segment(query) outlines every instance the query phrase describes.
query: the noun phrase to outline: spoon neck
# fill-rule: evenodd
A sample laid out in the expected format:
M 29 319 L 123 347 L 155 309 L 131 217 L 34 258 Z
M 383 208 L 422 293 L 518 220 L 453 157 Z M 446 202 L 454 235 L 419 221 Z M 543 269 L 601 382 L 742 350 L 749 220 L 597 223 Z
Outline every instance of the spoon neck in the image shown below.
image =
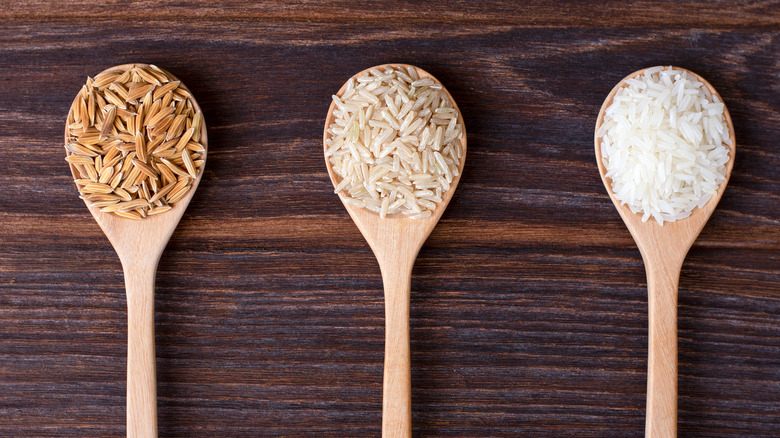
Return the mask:
M 659 264 L 646 264 L 646 270 L 648 289 L 648 296 L 651 313 L 657 308 L 670 309 L 676 311 L 678 300 L 678 291 L 681 265 Z
M 652 301 L 658 295 L 668 296 L 667 304 L 676 308 L 677 302 L 677 293 L 680 274 L 684 258 L 684 255 L 676 257 L 665 257 L 659 256 L 649 257 L 645 256 L 644 258 L 647 280 L 649 297 Z
M 398 271 L 402 271 L 410 274 L 413 265 L 424 240 L 428 236 L 418 236 L 419 232 L 412 233 L 400 227 L 395 227 L 367 237 L 367 240 L 379 264 L 384 277 L 386 271 L 389 273 L 394 273 Z
M 130 252 L 118 252 L 123 269 L 129 308 L 137 306 L 136 300 L 146 300 L 153 297 L 154 293 L 154 288 L 157 266 L 162 252 L 153 251 L 148 253 Z
M 128 299 L 128 306 L 133 308 L 136 299 L 146 300 L 149 297 L 153 297 L 158 257 L 154 260 L 133 258 L 122 260 L 123 271 Z
M 165 246 L 165 245 L 160 246 L 154 242 L 147 241 L 150 239 L 137 238 L 139 239 L 127 240 L 123 241 L 120 245 L 114 244 L 114 247 L 122 265 L 125 275 L 141 271 L 155 270 L 158 264 Z
M 650 242 L 637 242 L 649 277 L 651 273 L 664 273 L 667 275 L 673 275 L 678 277 L 685 258 L 690 247 L 690 244 L 683 246 L 677 242 L 673 242 L 662 240 L 654 240 Z
M 120 261 L 122 265 L 125 278 L 132 277 L 147 277 L 155 273 L 160 257 L 161 256 L 151 254 L 148 256 L 140 256 L 132 255 L 120 256 Z
M 397 290 L 404 289 L 408 291 L 410 284 L 412 271 L 416 256 L 416 253 L 406 254 L 398 252 L 386 252 L 382 255 L 376 255 L 380 268 L 386 295 L 389 289 Z

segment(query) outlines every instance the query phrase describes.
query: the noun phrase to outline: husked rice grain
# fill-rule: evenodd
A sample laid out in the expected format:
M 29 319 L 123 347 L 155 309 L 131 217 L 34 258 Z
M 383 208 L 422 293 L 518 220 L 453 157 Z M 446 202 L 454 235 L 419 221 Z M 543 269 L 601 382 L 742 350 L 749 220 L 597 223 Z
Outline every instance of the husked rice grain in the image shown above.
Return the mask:
M 626 86 L 618 90 L 611 105 L 605 111 L 603 123 L 596 134 L 601 143 L 601 159 L 607 171 L 605 176 L 611 179 L 614 196 L 634 212 L 642 215 L 643 222 L 652 217 L 660 224 L 688 217 L 695 208 L 703 206 L 717 191 L 720 184 L 725 180 L 726 164 L 729 160 L 729 146 L 733 143 L 725 118 L 725 105 L 699 80 L 685 71 L 666 67 L 655 67 L 646 70 L 641 76 L 629 79 Z
M 331 96 L 335 106 L 333 122 L 327 128 L 325 155 L 339 179 L 334 192 L 343 194 L 346 203 L 374 211 L 382 217 L 399 214 L 415 219 L 429 216 L 459 173 L 463 157 L 463 145 L 461 141 L 464 131 L 459 112 L 443 90 L 441 84 L 429 77 L 419 78 L 416 69 L 388 66 L 372 69 L 358 77 L 349 79 L 342 96 Z

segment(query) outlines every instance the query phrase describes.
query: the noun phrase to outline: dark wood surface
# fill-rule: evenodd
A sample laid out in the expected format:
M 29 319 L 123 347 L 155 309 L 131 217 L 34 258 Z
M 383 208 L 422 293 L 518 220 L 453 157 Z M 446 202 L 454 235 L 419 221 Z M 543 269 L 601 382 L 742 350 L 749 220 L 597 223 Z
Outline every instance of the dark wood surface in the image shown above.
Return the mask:
M 679 428 L 681 437 L 778 437 L 780 426 L 780 2 L 512 2 L 227 2 L 203 1 L 162 5 L 158 2 L 6 2 L 0 16 L 0 437 L 123 436 L 125 420 L 126 310 L 120 261 L 78 197 L 63 156 L 62 133 L 68 107 L 86 76 L 123 62 L 154 62 L 182 79 L 195 92 L 209 127 L 209 158 L 201 186 L 162 258 L 157 277 L 156 326 L 160 436 L 203 437 L 374 437 L 380 434 L 383 345 L 383 306 L 380 273 L 371 252 L 332 191 L 322 156 L 322 127 L 331 96 L 353 72 L 384 62 L 407 62 L 428 70 L 444 82 L 463 110 L 469 141 L 468 161 L 457 194 L 416 261 L 411 304 L 414 436 L 425 437 L 634 437 L 643 436 L 647 346 L 646 283 L 642 260 L 599 179 L 593 151 L 593 126 L 601 102 L 617 81 L 638 68 L 661 64 L 680 65 L 703 75 L 721 92 L 735 122 L 738 150 L 732 178 L 718 209 L 689 253 L 679 283 Z

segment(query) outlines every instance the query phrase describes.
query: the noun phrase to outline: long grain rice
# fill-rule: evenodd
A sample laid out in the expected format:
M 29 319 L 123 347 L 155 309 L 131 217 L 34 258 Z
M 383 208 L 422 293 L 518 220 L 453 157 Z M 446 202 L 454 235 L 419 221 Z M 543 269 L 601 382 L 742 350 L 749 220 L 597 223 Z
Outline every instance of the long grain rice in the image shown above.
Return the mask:
M 346 203 L 374 211 L 384 218 L 389 215 L 403 215 L 413 219 L 429 217 L 459 172 L 463 157 L 463 147 L 461 141 L 464 131 L 458 111 L 437 82 L 430 78 L 419 78 L 414 68 L 385 66 L 349 80 L 342 95 L 332 97 L 335 107 L 333 121 L 327 129 L 326 148 L 325 154 L 340 180 L 336 182 L 335 192 L 343 194 Z
M 626 86 L 618 90 L 611 105 L 606 109 L 602 125 L 596 135 L 601 141 L 601 158 L 606 169 L 606 176 L 611 179 L 614 196 L 634 212 L 642 215 L 643 222 L 652 217 L 660 224 L 688 217 L 695 208 L 703 206 L 717 191 L 719 186 L 725 179 L 726 164 L 729 159 L 729 147 L 732 143 L 725 121 L 725 106 L 702 82 L 686 72 L 668 67 L 654 67 L 645 71 L 640 77 L 628 79 Z

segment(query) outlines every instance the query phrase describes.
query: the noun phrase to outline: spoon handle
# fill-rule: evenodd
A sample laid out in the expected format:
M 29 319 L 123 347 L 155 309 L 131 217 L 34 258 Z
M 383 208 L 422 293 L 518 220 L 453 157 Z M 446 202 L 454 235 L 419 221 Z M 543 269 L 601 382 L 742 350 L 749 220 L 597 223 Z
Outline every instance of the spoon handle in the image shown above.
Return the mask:
M 156 376 L 154 334 L 154 288 L 156 265 L 123 264 L 128 307 L 128 347 L 127 370 L 127 436 L 134 438 L 148 438 L 157 437 Z
M 411 373 L 410 350 L 410 323 L 409 319 L 411 278 L 414 257 L 397 258 L 391 263 L 381 263 L 385 300 L 385 349 L 383 397 L 382 438 L 411 438 Z
M 678 284 L 682 260 L 662 258 L 659 260 L 646 262 L 648 285 L 649 323 L 646 432 L 647 438 L 676 438 L 677 428 L 677 320 Z

